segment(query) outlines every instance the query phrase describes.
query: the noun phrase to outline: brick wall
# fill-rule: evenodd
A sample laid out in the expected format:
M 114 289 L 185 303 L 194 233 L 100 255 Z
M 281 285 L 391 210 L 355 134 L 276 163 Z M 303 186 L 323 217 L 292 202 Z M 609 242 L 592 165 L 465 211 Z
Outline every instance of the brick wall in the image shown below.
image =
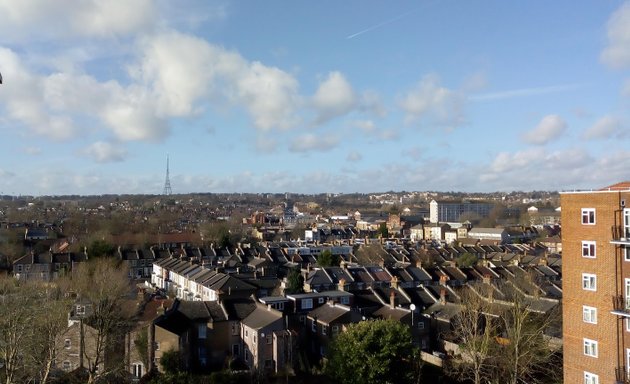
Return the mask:
M 612 236 L 611 228 L 615 223 L 615 211 L 620 209 L 619 200 L 624 194 L 630 202 L 630 192 L 601 192 L 583 193 L 563 193 L 561 197 L 562 217 L 561 215 L 563 254 L 562 259 L 563 291 L 564 383 L 583 383 L 585 371 L 599 375 L 599 383 L 615 383 L 615 368 L 625 365 L 625 353 L 624 338 L 630 340 L 630 334 L 626 334 L 623 322 L 615 315 L 611 314 L 613 295 L 623 293 L 623 274 L 630 276 L 626 271 L 630 271 L 630 263 L 624 262 L 620 252 L 615 245 L 611 244 Z M 597 275 L 597 291 L 590 291 L 582 289 L 582 273 L 590 273 Z M 598 358 L 584 355 L 583 338 L 598 340 Z M 582 225 L 581 208 L 596 208 L 596 225 Z M 583 304 L 597 308 L 597 325 L 583 322 Z M 582 241 L 596 241 L 596 258 L 586 258 L 582 256 Z

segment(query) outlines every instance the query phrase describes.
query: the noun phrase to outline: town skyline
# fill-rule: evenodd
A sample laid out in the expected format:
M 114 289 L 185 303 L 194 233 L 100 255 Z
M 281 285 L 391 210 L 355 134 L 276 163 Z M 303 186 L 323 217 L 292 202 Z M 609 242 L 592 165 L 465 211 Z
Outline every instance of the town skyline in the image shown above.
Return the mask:
M 229 1 L 141 2 L 66 2 L 17 3 L 0 1 L 0 132 L 0 195 L 53 195 L 162 194 L 168 155 L 172 193 L 376 193 L 380 191 L 453 191 L 474 192 L 588 189 L 627 179 L 630 151 L 624 148 L 630 129 L 630 1 L 528 3 L 428 1 L 397 1 L 389 4 L 280 2 L 244 3 Z

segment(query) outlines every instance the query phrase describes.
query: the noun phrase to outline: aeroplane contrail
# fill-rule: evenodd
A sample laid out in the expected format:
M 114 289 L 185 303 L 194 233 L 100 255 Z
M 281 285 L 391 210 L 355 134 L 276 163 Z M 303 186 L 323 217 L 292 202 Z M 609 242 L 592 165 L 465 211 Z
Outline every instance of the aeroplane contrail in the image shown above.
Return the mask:
M 407 16 L 415 11 L 415 9 L 406 12 L 397 16 L 393 18 L 382 22 L 365 29 L 347 36 L 346 39 L 352 39 L 356 37 L 384 26 L 399 20 Z

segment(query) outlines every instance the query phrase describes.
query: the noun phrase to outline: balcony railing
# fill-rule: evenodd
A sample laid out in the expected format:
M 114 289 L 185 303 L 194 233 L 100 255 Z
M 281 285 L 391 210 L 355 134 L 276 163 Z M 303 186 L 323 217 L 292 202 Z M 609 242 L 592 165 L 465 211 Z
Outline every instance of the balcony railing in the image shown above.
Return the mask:
M 626 243 L 630 244 L 630 227 L 628 227 L 621 225 L 616 225 L 611 227 L 612 242 L 622 243 Z
M 616 380 L 616 384 L 630 384 L 630 373 L 626 367 L 619 367 L 615 369 Z
M 613 313 L 617 314 L 617 315 L 630 317 L 630 298 L 626 297 L 622 295 L 612 295 L 613 309 Z

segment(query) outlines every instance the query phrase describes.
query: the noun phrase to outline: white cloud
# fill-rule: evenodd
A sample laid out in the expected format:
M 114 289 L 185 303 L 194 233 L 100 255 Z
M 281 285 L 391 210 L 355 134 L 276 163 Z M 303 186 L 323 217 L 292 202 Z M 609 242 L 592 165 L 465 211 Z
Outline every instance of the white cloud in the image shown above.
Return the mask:
M 613 13 L 608 21 L 607 26 L 608 45 L 603 51 L 601 55 L 601 60 L 607 65 L 613 68 L 623 68 L 630 67 L 630 1 L 626 1 Z
M 3 90 L 0 94 L 0 101 L 4 103 L 9 117 L 23 124 L 35 133 L 56 140 L 64 140 L 72 137 L 77 133 L 77 129 L 70 118 L 48 104 L 45 94 L 49 84 L 55 81 L 53 76 L 39 77 L 30 73 L 24 68 L 24 64 L 14 52 L 0 47 L 0 61 L 3 65 Z
M 604 181 L 588 181 L 586 175 L 598 174 L 601 180 L 608 178 L 605 172 L 598 171 L 598 167 L 595 160 L 582 148 L 572 148 L 548 153 L 543 147 L 537 147 L 515 152 L 502 152 L 496 155 L 490 166 L 480 173 L 479 180 L 485 183 L 488 190 L 531 190 L 533 185 L 537 185 L 547 189 L 565 189 L 574 186 L 589 187 L 594 188 Z
M 339 138 L 335 136 L 327 136 L 310 134 L 306 134 L 300 136 L 293 140 L 288 149 L 293 152 L 305 152 L 317 150 L 320 151 L 327 151 L 332 149 L 339 143 Z
M 38 147 L 34 147 L 30 146 L 31 147 L 27 147 L 23 148 L 23 152 L 30 155 L 38 155 L 42 153 L 42 149 Z
M 375 123 L 371 120 L 358 120 L 353 122 L 352 121 L 352 125 L 363 131 L 365 133 L 371 133 L 375 132 L 376 128 L 376 127 Z
M 327 78 L 320 84 L 312 99 L 312 105 L 316 108 L 317 114 L 316 123 L 320 124 L 330 120 L 336 117 L 344 115 L 353 110 L 356 105 L 356 96 L 350 84 L 340 72 L 335 71 L 329 73 Z
M 95 161 L 99 163 L 118 162 L 123 161 L 127 155 L 127 151 L 118 144 L 107 142 L 100 141 L 92 144 L 86 148 L 82 151 L 84 155 L 90 157 Z
M 583 135 L 585 139 L 607 139 L 615 137 L 620 138 L 628 134 L 624 130 L 620 120 L 618 118 L 611 116 L 605 116 L 596 121 L 594 125 L 590 127 L 585 131 Z
M 26 0 L 22 1 L 0 0 L 0 34 L 4 41 L 22 42 L 28 40 L 48 41 L 76 37 L 106 37 L 123 36 L 151 28 L 158 19 L 154 1 L 146 0 L 136 0 L 132 1 L 122 0 L 58 0 L 53 2 L 42 0 Z
M 141 56 L 139 64 L 130 68 L 130 74 L 150 87 L 157 98 L 159 110 L 172 116 L 185 116 L 201 112 L 201 101 L 209 99 L 220 102 L 229 102 L 244 107 L 253 119 L 256 127 L 263 130 L 275 128 L 285 129 L 293 127 L 297 122 L 295 111 L 300 103 L 297 80 L 291 75 L 277 68 L 266 66 L 259 62 L 248 62 L 239 54 L 211 44 L 202 39 L 180 33 L 172 32 L 145 39 L 141 45 Z
M 255 147 L 258 150 L 265 153 L 270 153 L 274 152 L 277 148 L 278 144 L 277 140 L 274 139 L 266 136 L 260 135 L 257 138 Z
M 360 99 L 359 103 L 359 107 L 361 111 L 368 113 L 374 116 L 381 117 L 385 116 L 388 113 L 383 103 L 379 94 L 374 91 L 369 90 L 363 92 Z
M 359 152 L 355 151 L 352 151 L 347 155 L 346 160 L 350 162 L 357 162 L 363 159 L 362 155 Z
M 423 77 L 416 87 L 405 94 L 400 104 L 402 108 L 406 113 L 406 119 L 407 123 L 423 120 L 451 129 L 461 126 L 464 122 L 464 98 L 461 93 L 449 89 L 440 85 L 439 78 L 434 75 L 428 75 Z
M 543 145 L 557 138 L 567 130 L 567 124 L 559 115 L 546 115 L 534 129 L 524 134 L 523 137 L 524 141 L 531 144 Z

